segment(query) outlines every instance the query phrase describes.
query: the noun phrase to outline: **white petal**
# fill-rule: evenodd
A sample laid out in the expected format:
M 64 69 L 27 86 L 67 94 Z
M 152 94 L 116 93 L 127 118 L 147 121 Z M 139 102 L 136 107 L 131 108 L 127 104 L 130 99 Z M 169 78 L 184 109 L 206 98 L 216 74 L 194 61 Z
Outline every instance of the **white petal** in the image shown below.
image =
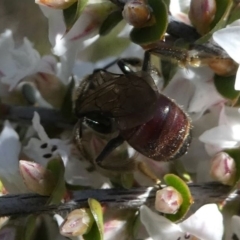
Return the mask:
M 44 144 L 46 144 L 46 142 L 42 142 L 41 140 L 35 138 L 31 138 L 28 143 L 23 149 L 24 154 L 25 154 L 33 161 L 38 163 L 44 167 L 46 166 L 48 162 L 52 157 L 52 156 L 48 158 L 44 157 L 47 154 L 51 154 L 51 150 L 49 144 L 48 144 L 46 148 L 44 148 L 40 147 Z
M 204 146 L 205 145 L 196 138 L 193 138 L 191 143 L 191 147 L 189 149 L 187 154 L 180 158 L 181 162 L 183 163 L 185 168 L 187 172 L 194 173 L 196 173 L 198 168 L 198 166 L 203 160 L 208 159 L 208 156 L 205 150 Z
M 240 69 L 239 71 L 240 68 L 238 68 L 237 75 L 236 73 L 235 85 L 234 86 L 235 90 L 240 90 Z
M 40 117 L 38 113 L 36 112 L 34 112 L 34 116 L 32 120 L 33 127 L 38 134 L 38 135 L 42 142 L 48 142 L 49 140 L 49 138 L 46 133 L 40 122 Z
M 19 141 L 19 137 L 8 121 L 4 122 L 4 127 L 1 133 L 0 138 L 0 179 L 3 183 L 4 187 L 11 193 L 13 193 L 26 192 L 27 190 L 24 184 L 19 171 L 19 155 L 21 147 L 21 145 Z
M 218 209 L 216 204 L 207 204 L 199 209 L 196 213 L 191 216 L 186 220 L 179 224 L 182 229 L 187 232 L 188 232 L 201 239 L 208 240 L 222 240 L 223 232 L 224 231 L 223 224 L 223 219 L 222 215 Z
M 195 85 L 190 81 L 186 79 L 179 77 L 179 78 L 173 81 L 172 80 L 164 90 L 163 93 L 174 100 L 175 101 L 187 111 L 193 96 L 195 92 Z M 183 93 L 184 91 L 184 95 Z
M 220 125 L 222 126 L 215 127 L 211 129 L 204 132 L 199 138 L 199 140 L 205 143 L 209 144 L 216 145 L 222 148 L 230 148 L 234 147 L 238 145 L 238 140 L 234 139 L 234 134 L 231 127 L 226 125 Z
M 66 181 L 72 184 L 77 185 L 86 186 L 90 186 L 94 188 L 102 188 L 102 186 L 106 183 L 110 183 L 109 179 L 105 177 L 97 171 L 89 172 L 87 169 L 91 166 L 89 162 L 84 161 L 80 159 L 80 160 L 73 156 L 70 156 L 68 160 L 65 167 L 65 177 Z
M 12 69 L 11 73 L 5 74 L 5 76 L 0 80 L 4 83 L 10 85 L 10 91 L 17 85 L 19 81 L 23 79 L 23 78 L 36 72 L 40 61 L 40 56 L 38 52 L 32 47 L 32 45 L 28 39 L 24 38 L 23 44 L 19 47 L 15 49 L 13 49 L 8 53 L 12 59 L 7 63 L 16 66 Z
M 232 59 L 238 63 L 240 63 L 240 37 L 239 39 L 240 33 L 240 27 L 238 26 L 233 26 L 235 27 L 230 27 L 226 28 L 216 31 L 213 35 L 213 40 L 227 52 Z
M 51 74 L 55 75 L 57 71 L 57 63 L 56 58 L 50 55 L 45 55 L 47 56 L 43 56 L 39 64 L 37 71 L 40 72 Z
M 200 159 L 203 161 L 198 161 L 197 169 L 196 174 L 196 182 L 200 183 L 209 182 L 213 180 L 210 175 L 210 172 L 206 169 L 210 169 L 211 165 L 210 166 L 210 161 L 209 157 L 205 156 L 207 157 L 204 159 Z
M 236 234 L 239 239 L 240 237 L 240 217 L 238 216 L 233 216 L 232 218 L 232 222 L 231 220 L 233 234 Z
M 159 215 L 151 210 L 147 207 L 143 205 L 140 209 L 140 218 L 150 236 L 153 240 L 168 240 L 179 239 L 184 236 L 184 234 L 179 226 L 173 223 L 164 217 Z
M 236 20 L 230 24 L 228 25 L 227 26 L 227 27 L 240 26 L 240 19 L 238 19 Z

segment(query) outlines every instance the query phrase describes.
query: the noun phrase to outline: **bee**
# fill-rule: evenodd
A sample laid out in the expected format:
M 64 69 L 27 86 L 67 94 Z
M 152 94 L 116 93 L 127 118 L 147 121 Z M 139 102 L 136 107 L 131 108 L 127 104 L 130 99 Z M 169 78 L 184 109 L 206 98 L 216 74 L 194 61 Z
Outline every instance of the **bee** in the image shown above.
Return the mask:
M 111 170 L 112 166 L 110 167 L 102 164 L 104 159 L 117 147 L 126 142 L 137 151 L 147 157 L 157 161 L 166 161 L 178 158 L 187 152 L 191 139 L 191 123 L 189 118 L 182 108 L 178 106 L 175 102 L 159 92 L 150 73 L 149 53 L 146 52 L 142 66 L 142 70 L 135 72 L 120 60 L 120 67 L 125 74 L 115 74 L 104 70 L 99 70 L 88 76 L 80 85 L 77 92 L 75 103 L 75 113 L 79 120 L 78 127 L 76 133 L 77 139 L 81 140 L 81 135 L 82 122 L 84 121 L 96 131 L 105 134 L 114 132 L 118 132 L 118 135 L 110 140 L 96 159 L 95 163 L 100 167 Z

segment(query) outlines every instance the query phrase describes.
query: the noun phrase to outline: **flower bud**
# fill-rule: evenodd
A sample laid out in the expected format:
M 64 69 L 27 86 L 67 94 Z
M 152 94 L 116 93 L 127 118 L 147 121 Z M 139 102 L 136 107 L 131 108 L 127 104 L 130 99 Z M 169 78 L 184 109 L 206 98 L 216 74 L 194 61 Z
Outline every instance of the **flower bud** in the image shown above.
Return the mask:
M 24 180 L 24 182 L 28 189 L 41 195 L 49 196 L 52 192 L 54 189 L 56 185 L 56 181 L 53 174 L 48 170 L 44 168 L 40 165 L 36 163 L 28 161 L 20 160 L 19 165 L 21 174 Z
M 236 74 L 237 70 L 239 66 L 239 65 L 234 62 L 235 61 L 229 58 L 225 58 L 221 59 L 216 58 L 209 61 L 208 65 L 217 75 L 224 76 L 230 76 Z
M 30 84 L 38 90 L 41 95 L 41 97 L 54 107 L 56 108 L 60 108 L 64 99 L 66 93 L 67 87 L 55 76 L 56 75 L 39 72 L 39 73 L 32 75 L 29 76 L 24 79 L 24 83 L 28 83 Z M 39 99 L 38 101 L 40 103 L 41 103 Z
M 94 221 L 93 217 L 89 209 L 77 209 L 69 213 L 69 214 L 60 227 L 60 233 L 64 236 L 68 237 L 72 237 L 82 235 L 87 233 L 91 228 Z
M 160 212 L 169 214 L 173 214 L 177 212 L 183 201 L 181 194 L 174 188 L 170 186 L 169 186 L 157 191 L 155 201 L 155 209 Z
M 209 32 L 210 28 L 210 25 L 214 18 L 216 10 L 216 4 L 215 0 L 191 0 L 190 8 L 189 13 L 189 18 L 191 21 L 191 22 L 193 25 L 201 35 L 203 35 Z
M 125 5 L 122 14 L 124 19 L 131 25 L 137 28 L 146 27 L 144 26 L 148 25 L 152 15 L 151 14 L 151 10 L 149 6 L 142 0 L 130 0 L 132 1 L 128 1 Z
M 236 174 L 236 167 L 234 159 L 230 157 L 227 153 L 223 152 L 221 152 L 217 154 L 212 158 L 211 167 L 210 173 L 212 178 L 226 185 L 233 185 L 235 180 Z
M 46 6 L 57 9 L 65 9 L 67 8 L 77 1 L 78 0 L 35 0 L 35 3 Z

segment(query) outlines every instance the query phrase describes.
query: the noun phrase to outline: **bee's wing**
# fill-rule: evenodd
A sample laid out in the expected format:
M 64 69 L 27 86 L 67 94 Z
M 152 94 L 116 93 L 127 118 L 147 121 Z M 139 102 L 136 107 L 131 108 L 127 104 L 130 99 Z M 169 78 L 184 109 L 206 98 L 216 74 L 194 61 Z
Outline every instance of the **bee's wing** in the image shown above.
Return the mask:
M 94 112 L 99 112 L 109 117 L 115 118 L 118 124 L 120 129 L 125 129 L 137 126 L 151 119 L 153 115 L 156 108 L 156 104 L 158 96 L 157 89 L 153 80 L 149 75 L 141 72 L 136 74 L 120 75 L 113 79 L 106 81 L 98 86 L 92 91 L 90 91 L 84 95 L 86 96 L 76 99 L 76 110 L 78 116 L 81 117 Z

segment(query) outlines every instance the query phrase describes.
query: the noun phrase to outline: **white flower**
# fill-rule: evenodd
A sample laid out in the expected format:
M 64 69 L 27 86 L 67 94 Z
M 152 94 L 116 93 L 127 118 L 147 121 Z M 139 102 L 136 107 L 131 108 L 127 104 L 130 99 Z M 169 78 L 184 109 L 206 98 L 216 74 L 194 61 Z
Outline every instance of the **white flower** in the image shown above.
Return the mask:
M 40 61 L 40 56 L 38 52 L 34 49 L 28 39 L 24 38 L 22 45 L 16 48 L 14 42 L 11 30 L 7 30 L 2 34 L 0 36 L 0 62 L 1 82 L 10 85 L 10 91 L 16 86 L 18 82 L 26 76 L 36 72 L 36 70 Z
M 26 80 L 28 76 L 33 79 L 33 74 L 38 73 L 43 73 L 56 75 L 58 78 L 62 71 L 61 64 L 57 62 L 54 56 L 48 55 L 44 56 L 41 58 L 38 52 L 35 50 L 30 42 L 27 38 L 24 38 L 22 46 L 16 47 L 13 38 L 11 30 L 7 30 L 0 35 L 0 83 L 5 84 L 9 87 L 9 91 L 13 90 L 18 84 L 22 80 Z
M 223 150 L 224 149 L 234 148 L 240 146 L 240 114 L 238 109 L 236 108 L 225 107 L 222 111 L 219 118 L 219 125 L 210 129 L 206 131 L 199 137 L 200 141 L 204 142 L 205 144 L 206 149 L 209 155 L 212 156 L 218 152 Z
M 28 191 L 24 184 L 21 176 L 19 170 L 19 155 L 21 148 L 21 144 L 19 141 L 19 137 L 15 130 L 12 127 L 8 121 L 5 121 L 3 129 L 0 135 L 0 179 L 5 187 L 9 193 L 19 193 L 28 192 Z
M 240 238 L 240 217 L 238 216 L 233 216 L 231 220 L 232 230 L 232 236 L 229 236 L 233 238 L 231 239 L 235 239 L 233 237 L 233 235 L 236 235 L 239 240 Z
M 194 214 L 187 219 L 182 222 L 177 224 L 173 223 L 169 220 L 162 216 L 155 213 L 146 206 L 142 206 L 140 209 L 140 217 L 142 222 L 146 228 L 150 236 L 154 240 L 162 240 L 193 239 L 197 238 L 203 240 L 221 240 L 223 235 L 223 219 L 222 215 L 219 211 L 216 204 L 207 204 L 202 207 Z
M 214 33 L 212 37 L 215 42 L 226 51 L 231 58 L 237 63 L 240 64 L 240 37 L 239 39 L 240 31 L 240 24 L 239 20 L 237 20 L 224 29 L 219 30 Z M 236 76 L 235 84 L 235 88 L 236 90 L 240 90 L 240 70 L 238 69 Z
M 34 129 L 37 133 L 39 138 L 31 138 L 28 143 L 23 149 L 23 152 L 34 161 L 38 163 L 43 166 L 47 166 L 48 161 L 59 155 L 60 155 L 62 159 L 65 166 L 65 178 L 67 182 L 71 184 L 85 186 L 89 186 L 97 188 L 101 188 L 105 184 L 110 185 L 109 180 L 96 171 L 88 171 L 92 164 L 82 160 L 78 153 L 76 155 L 74 150 L 75 146 L 72 145 L 69 140 L 56 139 L 50 139 L 46 133 L 44 129 L 40 123 L 40 119 L 39 114 L 35 112 L 32 120 Z
M 37 133 L 39 137 L 39 139 L 35 138 L 31 138 L 27 146 L 25 146 L 23 150 L 25 154 L 29 157 L 34 161 L 42 165 L 42 166 L 46 166 L 49 160 L 59 155 L 61 156 L 65 164 L 70 151 L 70 145 L 69 147 L 68 141 L 64 141 L 60 139 L 50 139 L 46 133 L 44 129 L 40 123 L 40 118 L 37 112 L 35 112 L 34 115 L 32 122 L 33 122 L 33 127 Z
M 68 32 L 66 34 L 66 27 L 64 22 L 63 13 L 61 10 L 52 9 L 47 7 L 40 7 L 44 15 L 48 18 L 49 26 L 49 39 L 51 44 L 53 48 L 53 53 L 61 58 L 62 66 L 62 73 L 60 76 L 63 82 L 67 83 L 70 75 L 71 75 L 75 60 L 79 51 L 84 49 L 99 38 L 98 31 L 101 24 L 107 15 L 115 6 L 109 2 L 104 2 L 100 3 L 91 4 L 87 5 L 79 18 Z
M 186 111 L 190 114 L 191 118 L 197 119 L 208 109 L 212 106 L 221 102 L 225 100 L 216 90 L 213 81 L 213 71 L 206 67 L 193 68 L 189 67 L 188 69 L 179 68 L 179 69 L 172 79 L 168 86 L 164 89 L 163 93 L 169 97 L 174 99 L 179 105 L 183 106 Z

